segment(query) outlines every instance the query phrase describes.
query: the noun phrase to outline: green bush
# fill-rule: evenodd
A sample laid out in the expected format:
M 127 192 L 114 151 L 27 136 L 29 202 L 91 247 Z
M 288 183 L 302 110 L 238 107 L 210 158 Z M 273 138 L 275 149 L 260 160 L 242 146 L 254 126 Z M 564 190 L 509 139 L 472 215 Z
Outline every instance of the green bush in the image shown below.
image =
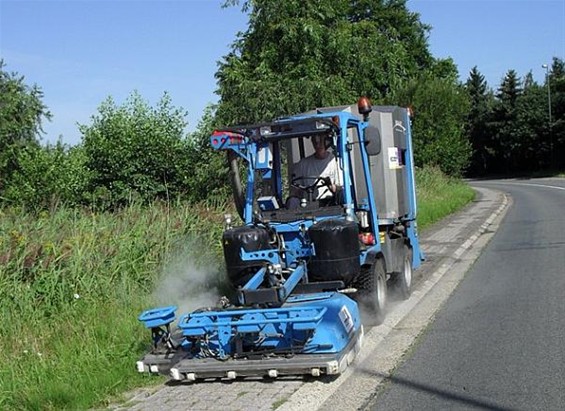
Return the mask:
M 189 148 L 184 132 L 186 112 L 182 109 L 173 107 L 169 96 L 165 93 L 155 108 L 151 108 L 135 91 L 123 106 L 117 106 L 110 97 L 99 107 L 99 113 L 92 117 L 92 124 L 79 126 L 83 136 L 83 144 L 86 160 L 86 166 L 91 175 L 88 191 L 94 204 L 110 207 L 120 206 L 140 200 L 150 202 L 156 199 L 172 199 L 186 192 L 186 181 L 190 179 Z
M 84 153 L 81 147 L 67 148 L 61 142 L 55 145 L 43 147 L 38 145 L 28 145 L 20 149 L 17 153 L 17 167 L 7 180 L 4 195 L 4 200 L 11 204 L 35 210 L 50 209 L 60 204 L 76 205 L 82 202 L 89 179 L 88 171 L 85 167 Z
M 205 202 L 212 204 L 220 204 L 231 196 L 229 185 L 228 169 L 225 151 L 211 150 L 210 141 L 210 137 L 216 127 L 214 106 L 208 106 L 205 111 L 194 132 L 189 135 L 188 163 L 190 166 L 190 175 L 187 176 L 186 185 L 188 188 L 186 195 L 187 200 L 194 203 Z

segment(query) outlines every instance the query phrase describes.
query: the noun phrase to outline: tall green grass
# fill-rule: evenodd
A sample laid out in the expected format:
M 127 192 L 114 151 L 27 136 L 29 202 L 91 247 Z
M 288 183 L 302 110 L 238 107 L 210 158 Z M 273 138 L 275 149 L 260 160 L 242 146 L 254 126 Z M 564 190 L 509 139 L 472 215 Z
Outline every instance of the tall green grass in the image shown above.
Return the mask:
M 153 303 L 152 292 L 165 265 L 188 241 L 195 245 L 194 237 L 206 244 L 195 255 L 218 254 L 221 246 L 222 210 L 179 205 L 172 207 L 156 204 L 149 208 L 135 206 L 114 214 L 82 212 L 78 210 L 64 209 L 36 216 L 17 210 L 2 210 L 0 217 L 0 355 L 0 409 L 83 409 L 98 403 L 108 396 L 142 383 L 142 378 L 132 371 L 132 366 L 146 346 L 148 333 L 135 318 L 139 313 Z M 214 287 L 218 279 L 210 278 L 210 285 Z
M 133 206 L 116 213 L 95 213 L 72 209 L 61 209 L 36 215 L 13 209 L 0 210 L 0 409 L 52 410 L 67 409 L 83 409 L 102 404 L 110 397 L 135 386 L 150 384 L 156 380 L 137 374 L 134 369 L 135 362 L 147 347 L 149 333 L 136 319 L 139 313 L 155 303 L 153 292 L 158 286 L 167 267 L 178 263 L 178 254 L 190 253 L 196 266 L 221 261 L 221 238 L 223 215 L 227 206 L 217 205 L 212 207 L 178 204 L 171 206 L 157 203 L 150 207 Z M 428 225 L 473 199 L 473 191 L 462 182 L 445 178 L 437 169 L 426 169 L 417 171 L 420 228 Z M 219 272 L 195 284 L 201 288 L 222 286 Z
M 418 210 L 417 218 L 419 230 L 422 230 L 446 216 L 460 209 L 474 199 L 475 193 L 472 188 L 461 180 L 445 176 L 438 168 L 432 167 L 428 167 L 416 171 L 417 202 Z

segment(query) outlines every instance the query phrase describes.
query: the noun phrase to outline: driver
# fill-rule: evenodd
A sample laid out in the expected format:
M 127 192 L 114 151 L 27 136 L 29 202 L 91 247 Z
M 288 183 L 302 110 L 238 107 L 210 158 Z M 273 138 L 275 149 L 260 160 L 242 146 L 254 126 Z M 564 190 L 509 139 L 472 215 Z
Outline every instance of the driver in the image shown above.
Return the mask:
M 314 198 L 317 200 L 325 199 L 333 197 L 342 185 L 340 171 L 334 155 L 329 151 L 326 142 L 327 136 L 323 135 L 311 136 L 311 140 L 314 150 L 314 154 L 304 158 L 294 165 L 294 177 L 302 177 L 300 184 L 304 186 L 308 186 L 314 184 L 319 177 L 324 179 L 324 183 L 320 182 L 314 192 Z M 295 208 L 297 202 L 292 200 L 293 197 L 298 198 L 306 198 L 306 192 L 293 187 L 291 189 L 291 198 L 289 204 L 289 208 Z

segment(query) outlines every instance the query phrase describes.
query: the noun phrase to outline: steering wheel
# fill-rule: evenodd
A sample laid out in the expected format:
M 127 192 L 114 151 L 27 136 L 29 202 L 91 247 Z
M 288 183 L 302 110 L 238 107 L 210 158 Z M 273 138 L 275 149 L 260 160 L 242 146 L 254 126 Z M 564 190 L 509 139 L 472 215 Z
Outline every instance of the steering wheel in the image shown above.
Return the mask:
M 326 187 L 331 190 L 331 181 L 329 177 L 309 176 L 299 176 L 293 178 L 291 182 L 291 187 L 301 190 L 309 194 L 313 194 L 314 190 L 319 187 Z M 310 180 L 314 180 L 313 184 L 307 185 L 302 183 L 308 181 L 312 181 Z

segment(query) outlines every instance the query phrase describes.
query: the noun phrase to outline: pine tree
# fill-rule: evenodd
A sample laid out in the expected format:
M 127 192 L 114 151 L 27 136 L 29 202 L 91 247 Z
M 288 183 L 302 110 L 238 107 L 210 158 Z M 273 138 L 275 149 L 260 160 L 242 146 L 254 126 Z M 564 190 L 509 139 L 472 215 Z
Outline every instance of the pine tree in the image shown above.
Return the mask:
M 512 160 L 513 152 L 518 146 L 514 131 L 514 127 L 517 117 L 517 101 L 522 92 L 521 81 L 514 69 L 507 72 L 500 85 L 497 91 L 495 105 L 493 111 L 492 121 L 489 126 L 493 128 L 493 136 L 494 160 L 491 167 L 493 171 L 508 173 L 512 170 Z
M 541 86 L 534 81 L 530 71 L 524 80 L 524 87 L 523 91 L 518 98 L 516 108 L 516 118 L 512 126 L 512 132 L 514 144 L 512 148 L 512 171 L 522 173 L 526 171 L 536 171 L 548 166 L 550 158 L 549 151 L 549 146 L 544 136 L 544 132 L 547 123 L 546 119 L 547 113 L 546 94 Z
M 551 107 L 552 117 L 551 128 L 546 131 L 551 138 L 553 149 L 552 155 L 554 168 L 565 169 L 565 61 L 554 57 L 549 77 L 549 84 L 551 96 Z M 547 91 L 548 84 L 546 82 L 545 86 Z M 546 104 L 546 112 L 547 110 L 547 102 Z
M 468 94 L 470 102 L 470 109 L 466 124 L 466 133 L 473 150 L 469 172 L 470 175 L 482 175 L 486 173 L 489 162 L 494 150 L 491 139 L 491 135 L 487 126 L 488 117 L 492 104 L 493 96 L 489 89 L 486 80 L 476 66 L 473 67 L 465 84 L 465 88 Z

